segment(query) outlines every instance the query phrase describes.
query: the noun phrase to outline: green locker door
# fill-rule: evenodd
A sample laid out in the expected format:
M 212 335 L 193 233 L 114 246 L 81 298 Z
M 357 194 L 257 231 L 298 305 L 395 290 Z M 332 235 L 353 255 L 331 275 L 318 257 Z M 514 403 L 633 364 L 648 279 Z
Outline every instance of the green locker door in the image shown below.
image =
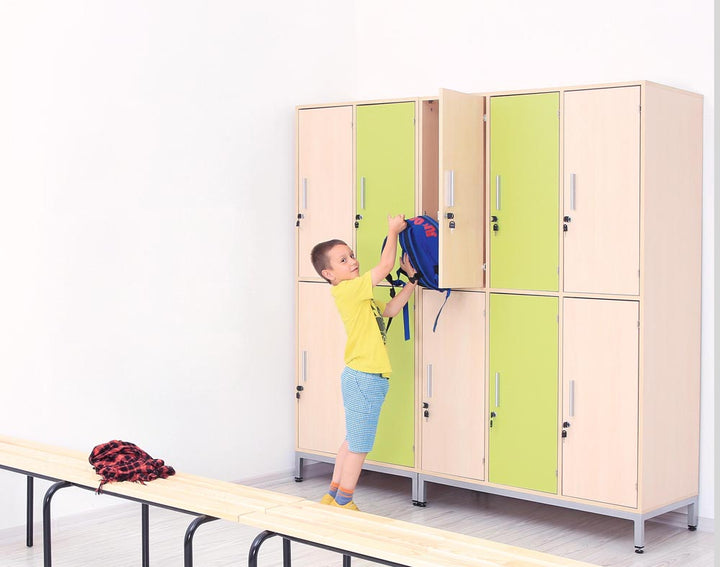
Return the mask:
M 414 216 L 415 176 L 415 102 L 398 103 L 364 105 L 358 106 L 356 112 L 356 187 L 357 195 L 356 203 L 357 225 L 356 255 L 365 271 L 379 262 L 382 243 L 387 233 L 387 215 L 405 214 L 407 219 Z
M 392 321 L 387 336 L 387 343 L 392 369 L 389 390 L 380 415 L 376 440 L 373 450 L 368 455 L 369 460 L 411 467 L 415 466 L 414 451 L 414 409 L 415 405 L 414 392 L 414 299 L 414 294 L 409 302 L 410 340 L 405 340 L 402 310 Z M 389 287 L 377 286 L 374 290 L 375 299 L 385 303 L 389 300 Z
M 491 97 L 490 105 L 490 148 L 491 212 L 493 229 L 490 238 L 490 286 L 497 289 L 521 289 L 558 291 L 559 174 L 559 93 L 545 93 L 539 94 Z
M 557 449 L 558 343 L 558 298 L 552 297 L 492 294 L 490 300 L 490 323 L 489 346 L 490 380 L 489 479 L 492 483 L 553 493 L 557 492 Z

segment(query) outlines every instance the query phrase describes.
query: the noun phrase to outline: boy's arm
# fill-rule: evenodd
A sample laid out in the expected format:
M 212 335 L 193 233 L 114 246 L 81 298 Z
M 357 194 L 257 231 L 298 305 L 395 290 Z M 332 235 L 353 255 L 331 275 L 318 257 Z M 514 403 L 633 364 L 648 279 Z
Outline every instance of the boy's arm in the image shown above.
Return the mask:
M 386 243 L 381 255 L 381 259 L 377 266 L 371 269 L 371 275 L 372 285 L 375 286 L 386 278 L 386 277 L 392 270 L 395 264 L 397 253 L 397 242 L 399 233 L 403 231 L 407 226 L 403 215 L 388 216 L 388 233 Z
M 404 306 L 408 301 L 416 286 L 416 283 L 411 281 L 405 284 L 399 293 L 394 298 L 390 299 L 386 305 L 382 315 L 385 317 L 394 317 Z M 400 266 L 411 279 L 416 273 L 416 271 L 411 264 L 407 253 L 404 253 L 401 259 Z
M 408 282 L 402 288 L 400 292 L 396 294 L 394 298 L 390 299 L 386 305 L 382 315 L 385 317 L 393 317 L 398 314 L 408 301 L 416 286 L 416 283 Z

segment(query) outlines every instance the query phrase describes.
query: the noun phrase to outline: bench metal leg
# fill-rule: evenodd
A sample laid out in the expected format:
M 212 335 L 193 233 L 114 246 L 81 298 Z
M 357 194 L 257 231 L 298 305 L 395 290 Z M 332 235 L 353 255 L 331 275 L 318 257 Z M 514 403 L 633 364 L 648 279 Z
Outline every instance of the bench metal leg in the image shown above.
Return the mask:
M 248 559 L 248 567 L 257 567 L 258 554 L 261 546 L 265 541 L 271 537 L 278 535 L 276 533 L 268 531 L 262 531 L 253 541 L 250 548 Z M 286 538 L 283 538 L 283 567 L 291 567 L 291 557 L 290 540 Z
M 26 531 L 26 547 L 33 547 L 34 507 L 34 478 L 31 476 L 27 476 L 27 486 Z
M 149 558 L 149 505 L 144 503 L 141 505 L 142 511 L 141 523 L 142 543 L 142 567 L 149 567 L 150 563 Z
M 194 535 L 198 527 L 203 524 L 212 521 L 217 520 L 218 518 L 202 515 L 194 519 L 187 528 L 184 539 L 184 567 L 193 567 L 193 541 Z
M 55 493 L 60 489 L 72 486 L 70 482 L 62 481 L 54 484 L 48 489 L 45 495 L 43 503 L 43 545 L 44 567 L 51 567 L 52 563 L 51 548 L 51 501 Z
M 291 567 L 291 542 L 288 538 L 283 538 L 283 567 Z

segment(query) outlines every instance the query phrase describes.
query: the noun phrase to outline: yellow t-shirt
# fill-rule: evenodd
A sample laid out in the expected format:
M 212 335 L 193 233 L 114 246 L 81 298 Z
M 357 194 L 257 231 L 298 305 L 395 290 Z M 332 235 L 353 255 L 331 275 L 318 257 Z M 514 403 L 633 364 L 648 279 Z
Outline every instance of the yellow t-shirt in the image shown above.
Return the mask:
M 392 371 L 385 343 L 386 339 L 385 323 L 382 314 L 385 308 L 385 304 L 374 301 L 371 271 L 360 276 L 351 280 L 346 280 L 333 287 L 331 291 L 346 330 L 347 340 L 344 359 L 347 366 L 356 370 L 369 373 L 378 373 L 388 377 Z

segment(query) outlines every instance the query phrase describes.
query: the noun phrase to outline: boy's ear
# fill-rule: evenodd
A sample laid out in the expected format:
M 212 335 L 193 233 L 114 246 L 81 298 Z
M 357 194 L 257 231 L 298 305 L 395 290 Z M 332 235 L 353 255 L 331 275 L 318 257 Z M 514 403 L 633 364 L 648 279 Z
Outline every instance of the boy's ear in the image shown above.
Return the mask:
M 323 277 L 331 282 L 334 280 L 334 275 L 332 271 L 328 269 L 323 269 L 322 271 L 321 269 L 321 274 Z

